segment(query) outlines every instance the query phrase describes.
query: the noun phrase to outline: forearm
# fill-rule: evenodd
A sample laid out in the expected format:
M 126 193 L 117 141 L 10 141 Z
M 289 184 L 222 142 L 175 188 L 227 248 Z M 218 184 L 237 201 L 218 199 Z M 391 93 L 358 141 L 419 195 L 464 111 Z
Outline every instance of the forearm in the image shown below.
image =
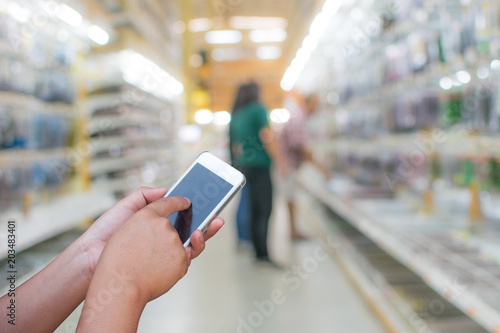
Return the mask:
M 263 128 L 259 134 L 262 142 L 266 151 L 271 158 L 276 164 L 281 165 L 285 164 L 285 160 L 284 156 L 272 131 L 270 128 Z
M 77 240 L 47 266 L 33 277 L 16 289 L 15 294 L 16 306 L 22 310 L 16 319 L 15 326 L 7 323 L 7 319 L 0 321 L 0 332 L 53 332 L 72 312 L 84 299 L 91 277 L 89 256 L 83 247 L 81 241 Z M 5 309 L 11 299 L 6 295 L 0 299 L 0 307 Z
M 77 328 L 77 333 L 111 332 L 124 333 L 132 333 L 137 332 L 138 324 L 142 313 L 147 302 L 141 298 L 137 292 L 130 288 L 126 288 L 120 279 L 111 277 L 111 279 L 103 279 L 97 278 L 92 284 L 87 295 L 82 313 Z

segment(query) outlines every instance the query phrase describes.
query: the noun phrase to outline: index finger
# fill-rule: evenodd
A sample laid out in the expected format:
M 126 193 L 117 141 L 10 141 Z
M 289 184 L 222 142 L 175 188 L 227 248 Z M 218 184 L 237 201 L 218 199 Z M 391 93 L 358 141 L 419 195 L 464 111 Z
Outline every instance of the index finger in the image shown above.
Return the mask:
M 186 198 L 178 196 L 173 197 L 164 197 L 157 200 L 153 202 L 146 206 L 143 210 L 149 210 L 162 217 L 167 217 L 176 212 L 187 209 L 192 203 Z

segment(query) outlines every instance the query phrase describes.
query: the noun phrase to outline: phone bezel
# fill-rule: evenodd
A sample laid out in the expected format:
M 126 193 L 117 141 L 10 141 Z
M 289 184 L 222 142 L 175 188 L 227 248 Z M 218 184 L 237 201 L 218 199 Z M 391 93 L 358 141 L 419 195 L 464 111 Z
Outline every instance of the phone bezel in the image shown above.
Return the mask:
M 165 196 L 166 197 L 170 195 L 170 194 L 191 170 L 198 163 L 228 182 L 232 187 L 224 197 L 217 205 L 200 225 L 197 229 L 205 232 L 209 224 L 225 207 L 229 202 L 245 184 L 246 180 L 242 173 L 209 152 L 202 152 L 196 159 L 177 181 L 173 184 Z M 190 238 L 184 243 L 184 248 L 190 245 Z

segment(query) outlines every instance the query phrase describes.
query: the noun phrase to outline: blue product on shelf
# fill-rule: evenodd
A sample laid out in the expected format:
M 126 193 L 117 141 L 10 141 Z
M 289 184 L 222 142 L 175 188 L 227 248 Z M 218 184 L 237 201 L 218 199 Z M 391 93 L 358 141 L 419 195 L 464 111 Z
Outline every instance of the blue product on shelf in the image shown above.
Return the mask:
M 71 105 L 75 99 L 75 92 L 69 76 L 66 70 L 58 69 L 52 69 L 40 72 L 39 79 L 37 83 L 35 95 L 40 99 L 49 102 L 63 102 Z
M 56 189 L 62 184 L 68 173 L 61 174 L 58 166 L 65 165 L 65 161 L 62 159 L 53 159 L 49 160 L 45 160 L 37 161 L 32 165 L 33 185 L 36 189 L 47 188 L 52 189 Z
M 29 147 L 32 149 L 44 149 L 61 148 L 67 146 L 69 133 L 69 124 L 67 119 L 59 115 L 47 115 L 42 114 L 33 116 L 31 122 L 32 133 L 30 140 Z
M 15 140 L 15 126 L 14 119 L 11 115 L 3 106 L 0 110 L 0 149 L 10 148 L 14 146 Z

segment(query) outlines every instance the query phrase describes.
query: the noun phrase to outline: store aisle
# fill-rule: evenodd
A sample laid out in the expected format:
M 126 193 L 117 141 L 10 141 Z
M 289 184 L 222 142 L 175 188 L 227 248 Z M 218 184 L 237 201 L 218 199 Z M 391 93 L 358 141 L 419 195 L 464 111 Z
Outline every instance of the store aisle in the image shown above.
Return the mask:
M 227 224 L 216 237 L 209 242 L 206 250 L 201 257 L 194 261 L 187 276 L 176 285 L 170 292 L 149 304 L 143 313 L 138 332 L 142 333 L 161 332 L 194 333 L 268 333 L 285 332 L 289 333 L 318 332 L 360 332 L 381 333 L 386 331 L 354 289 L 333 259 L 326 256 L 322 245 L 314 239 L 292 245 L 286 237 L 280 237 L 288 234 L 284 203 L 278 201 L 273 218 L 270 238 L 271 253 L 285 268 L 281 270 L 254 264 L 250 248 L 236 251 L 234 244 L 235 224 L 233 219 L 236 201 L 226 209 L 223 215 Z M 33 275 L 80 235 L 82 231 L 75 230 L 43 243 L 23 253 L 22 260 L 25 264 L 32 263 L 31 272 L 23 276 L 23 281 Z M 75 331 L 82 305 L 56 330 L 56 333 L 70 333 Z M 305 269 L 297 270 L 302 264 Z
M 319 255 L 323 253 L 320 243 L 313 240 L 292 245 L 279 235 L 287 234 L 284 216 L 284 203 L 278 203 L 271 234 L 272 253 L 284 266 L 283 271 L 257 265 L 253 262 L 250 251 L 235 251 L 233 235 L 235 234 L 233 217 L 235 205 L 225 210 L 226 225 L 217 237 L 211 241 L 202 256 L 193 263 L 187 276 L 167 294 L 149 304 L 143 314 L 138 331 L 144 333 L 165 331 L 186 333 L 203 332 L 225 333 L 276 332 L 294 333 L 311 331 L 318 332 L 386 332 L 356 292 L 333 260 Z M 296 270 L 303 263 L 308 272 Z

